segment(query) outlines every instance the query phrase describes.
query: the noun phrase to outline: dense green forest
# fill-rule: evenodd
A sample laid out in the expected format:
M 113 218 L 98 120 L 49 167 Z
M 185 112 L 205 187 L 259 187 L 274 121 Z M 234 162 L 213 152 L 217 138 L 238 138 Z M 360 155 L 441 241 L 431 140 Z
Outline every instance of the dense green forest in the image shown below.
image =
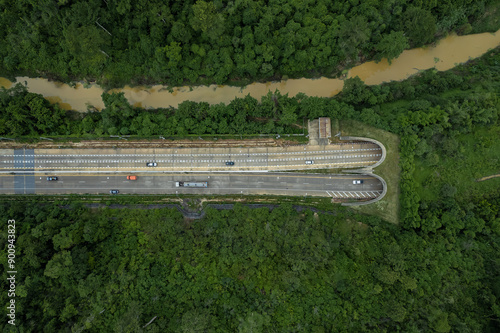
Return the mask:
M 281 95 L 279 91 L 270 92 L 259 101 L 251 97 L 237 98 L 227 105 L 222 103 L 213 105 L 203 102 L 186 101 L 175 107 L 147 110 L 129 105 L 123 94 L 102 94 L 105 107 L 101 112 L 80 113 L 63 111 L 56 105 L 52 105 L 39 94 L 29 93 L 20 83 L 10 89 L 0 89 L 0 135 L 12 137 L 66 136 L 91 138 L 112 135 L 136 135 L 141 137 L 166 136 L 241 134 L 271 134 L 302 133 L 303 119 L 312 119 L 323 116 L 339 119 L 355 119 L 397 134 L 421 134 L 428 138 L 434 137 L 434 144 L 439 144 L 444 132 L 453 135 L 470 131 L 474 125 L 485 125 L 495 123 L 498 119 L 498 97 L 500 77 L 500 56 L 498 48 L 480 58 L 445 72 L 430 69 L 401 82 L 392 82 L 377 86 L 367 86 L 358 78 L 347 79 L 342 93 L 335 98 L 310 97 L 302 94 L 292 97 Z
M 231 134 L 262 134 L 303 133 L 301 118 L 299 126 L 294 126 L 299 117 L 296 112 L 297 101 L 280 95 L 279 101 L 273 93 L 262 98 L 260 103 L 255 99 L 250 97 L 236 99 L 227 105 L 223 103 L 215 105 L 185 101 L 176 108 L 171 107 L 149 111 L 129 105 L 123 94 L 102 94 L 105 106 L 102 111 L 83 113 L 62 111 L 57 105 L 52 105 L 39 94 L 29 93 L 24 86 L 18 84 L 12 88 L 0 90 L 0 135 L 15 137 L 64 136 L 83 137 L 87 138 L 114 135 L 132 135 L 144 137 L 201 135 L 206 134 L 218 135 Z
M 77 203 L 40 204 L 36 202 L 4 202 L 0 204 L 2 226 L 6 231 L 6 218 L 16 218 L 17 242 L 17 327 L 20 332 L 208 332 L 484 332 L 498 332 L 500 313 L 500 201 L 498 196 L 488 200 L 469 202 L 468 208 L 457 211 L 481 221 L 481 227 L 467 225 L 461 230 L 450 224 L 433 231 L 396 226 L 374 217 L 353 214 L 349 209 L 338 207 L 331 214 L 296 213 L 289 204 L 270 211 L 266 208 L 253 210 L 237 205 L 233 211 L 209 210 L 202 220 L 186 221 L 178 211 L 169 209 L 144 210 L 138 209 L 89 209 Z M 6 305 L 7 293 L 1 293 L 0 302 Z M 5 247 L 6 235 L 1 233 L 1 244 Z M 9 327 L 4 319 L 2 327 Z
M 375 332 L 498 332 L 500 328 L 500 178 L 475 184 L 475 179 L 498 171 L 500 112 L 500 53 L 495 49 L 479 59 L 446 72 L 426 71 L 405 81 L 370 87 L 358 79 L 349 79 L 342 94 L 333 99 L 298 96 L 292 98 L 275 93 L 265 97 L 269 101 L 268 120 L 280 119 L 277 111 L 290 107 L 297 118 L 325 115 L 342 119 L 356 119 L 400 135 L 401 199 L 400 224 L 391 224 L 375 216 L 361 215 L 345 207 L 331 206 L 331 214 L 298 213 L 288 204 L 274 210 L 262 209 L 253 210 L 237 205 L 233 212 L 208 209 L 205 218 L 195 221 L 184 219 L 177 210 L 165 209 L 90 209 L 76 201 L 45 203 L 1 199 L 0 207 L 3 229 L 10 218 L 17 220 L 17 315 L 20 331 L 68 332 L 88 330 L 92 332 Z M 23 91 L 16 95 L 10 90 L 3 93 L 1 101 L 9 106 L 33 100 L 37 97 Z M 79 120 L 72 120 L 62 113 L 59 124 L 71 133 Z M 249 110 L 258 110 L 260 104 L 248 97 L 237 102 L 253 106 Z M 159 111 L 141 111 L 131 108 L 140 117 L 163 113 Z M 109 99 L 124 108 L 124 99 L 119 95 L 110 95 Z M 131 121 L 116 115 L 116 128 Z M 0 244 L 6 253 L 7 244 L 6 233 L 1 233 Z M 104 122 L 109 111 L 104 111 L 96 124 Z M 7 304 L 7 294 L 2 292 L 0 303 Z M 188 103 L 195 111 L 204 103 Z
M 16 219 L 17 255 L 16 323 L 19 332 L 295 332 L 500 332 L 500 177 L 479 183 L 474 180 L 498 172 L 500 121 L 500 53 L 498 48 L 475 60 L 446 72 L 428 70 L 403 81 L 368 87 L 357 78 L 347 80 L 343 92 L 335 98 L 281 95 L 277 90 L 258 101 L 250 97 L 237 99 L 228 105 L 185 102 L 175 109 L 144 110 L 130 106 L 121 94 L 104 95 L 105 110 L 80 114 L 61 110 L 36 94 L 29 93 L 20 85 L 0 92 L 0 135 L 20 138 L 37 136 L 174 135 L 285 133 L 301 132 L 302 119 L 328 116 L 334 119 L 355 119 L 400 136 L 401 198 L 400 223 L 396 225 L 340 206 L 331 206 L 331 214 L 297 213 L 289 204 L 273 210 L 254 210 L 238 205 L 232 212 L 208 209 L 204 219 L 191 221 L 172 209 L 91 209 L 76 201 L 52 202 L 23 201 L 0 197 L 1 228 L 7 231 L 7 219 Z M 17 50 L 0 49 L 6 68 L 54 73 L 62 77 L 103 75 L 112 83 L 141 74 L 156 80 L 196 79 L 200 74 L 209 79 L 222 72 L 223 79 L 255 75 L 233 59 L 233 68 L 247 72 L 225 72 L 209 61 L 231 59 L 231 48 L 242 47 L 235 54 L 261 56 L 257 46 L 246 47 L 248 40 L 258 44 L 257 29 L 268 14 L 274 29 L 262 32 L 277 40 L 284 37 L 279 29 L 314 20 L 313 6 L 319 16 L 339 14 L 325 23 L 339 26 L 319 35 L 333 44 L 329 64 L 312 66 L 326 71 L 362 56 L 374 56 L 384 33 L 401 38 L 401 18 L 414 12 L 435 23 L 437 32 L 458 27 L 482 13 L 485 2 L 417 1 L 411 3 L 363 1 L 351 11 L 350 2 L 281 3 L 278 15 L 271 10 L 280 2 L 180 2 L 153 12 L 154 2 L 104 1 L 79 2 L 4 2 L 0 27 L 8 32 L 3 35 Z M 371 38 L 346 55 L 335 37 L 347 24 L 358 28 L 386 16 L 392 22 L 383 27 L 378 23 L 368 24 Z M 301 73 L 294 66 L 310 64 L 293 56 L 280 52 L 270 60 L 271 72 L 261 74 L 267 76 Z M 145 32 L 151 24 L 172 26 L 161 31 L 163 51 L 157 57 L 155 40 Z M 0 233 L 4 282 L 7 277 L 7 232 Z M 287 35 L 282 52 L 308 31 L 303 28 Z M 234 28 L 240 23 L 254 27 L 247 33 Z M 174 30 L 189 37 L 185 42 L 174 38 Z M 143 47 L 153 55 L 145 66 Z M 0 293 L 0 303 L 6 308 L 7 292 Z M 418 41 L 406 33 L 407 43 L 418 45 Z M 227 37 L 230 32 L 253 38 Z M 317 49 L 307 50 L 308 56 L 316 57 Z M 132 9 L 145 17 L 132 18 Z M 304 10 L 286 12 L 302 4 Z M 13 329 L 3 320 L 3 330 Z M 96 19 L 111 35 L 95 24 Z M 92 46 L 98 35 L 103 41 Z M 395 15 L 382 15 L 384 9 Z M 178 19 L 169 13 L 182 13 Z M 363 37 L 358 34 L 341 39 Z
M 470 33 L 476 25 L 484 29 L 492 29 L 482 21 L 488 5 L 499 1 L 493 0 L 458 0 L 436 1 L 386 0 L 335 0 L 298 1 L 284 0 L 187 1 L 181 0 L 121 0 L 49 1 L 4 0 L 0 2 L 0 73 L 24 74 L 43 76 L 64 80 L 97 79 L 100 84 L 111 86 L 156 82 L 173 85 L 215 82 L 219 84 L 233 81 L 303 76 L 336 75 L 343 69 L 360 60 L 397 57 L 404 49 L 429 43 L 449 32 Z

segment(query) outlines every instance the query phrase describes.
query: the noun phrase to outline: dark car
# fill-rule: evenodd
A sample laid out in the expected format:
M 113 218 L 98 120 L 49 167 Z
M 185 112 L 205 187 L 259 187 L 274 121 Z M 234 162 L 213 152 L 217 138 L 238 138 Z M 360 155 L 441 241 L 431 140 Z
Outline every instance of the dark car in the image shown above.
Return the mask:
M 110 194 L 118 194 L 119 192 L 119 190 L 110 190 Z
M 228 161 L 224 163 L 229 166 L 233 166 L 235 164 L 234 161 Z
M 146 166 L 151 167 L 156 167 L 157 165 L 157 163 L 155 162 L 148 162 L 146 165 Z
M 57 181 L 58 179 L 58 177 L 54 176 L 49 176 L 48 178 L 47 176 L 47 181 Z

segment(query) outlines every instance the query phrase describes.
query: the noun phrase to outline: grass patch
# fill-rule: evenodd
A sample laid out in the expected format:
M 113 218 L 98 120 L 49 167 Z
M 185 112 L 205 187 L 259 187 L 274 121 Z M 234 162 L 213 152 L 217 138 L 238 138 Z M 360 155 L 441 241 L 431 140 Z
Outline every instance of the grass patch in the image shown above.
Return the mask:
M 387 184 L 387 194 L 383 199 L 373 204 L 364 206 L 352 207 L 362 213 L 378 216 L 390 222 L 395 224 L 399 223 L 399 178 L 400 174 L 399 161 L 399 137 L 391 133 L 365 124 L 354 120 L 340 120 L 340 127 L 343 136 L 360 136 L 375 139 L 384 144 L 387 151 L 387 155 L 385 161 L 375 169 L 375 173 L 383 178 Z
M 415 168 L 414 177 L 418 185 L 416 189 L 422 200 L 431 201 L 440 199 L 441 195 L 441 190 L 444 184 L 452 185 L 456 190 L 456 197 L 460 200 L 466 200 L 483 197 L 484 194 L 492 192 L 496 190 L 500 187 L 500 178 L 495 178 L 480 182 L 476 182 L 480 178 L 500 173 L 500 145 L 498 145 L 498 139 L 500 136 L 500 125 L 489 127 L 475 127 L 472 133 L 458 135 L 455 139 L 459 142 L 457 152 L 451 156 L 445 154 L 441 151 L 437 151 L 439 158 L 439 163 L 435 166 L 430 166 L 425 158 L 415 159 Z
M 322 197 L 300 196 L 257 195 L 204 195 L 186 194 L 182 195 L 168 194 L 156 195 L 158 194 L 143 194 L 139 195 L 129 194 L 112 195 L 106 194 L 88 194 L 84 195 L 78 194 L 38 195 L 0 195 L 0 204 L 11 202 L 21 202 L 54 203 L 64 206 L 73 203 L 94 204 L 115 205 L 140 205 L 142 206 L 160 204 L 176 204 L 180 205 L 182 200 L 186 200 L 190 202 L 189 207 L 194 210 L 198 210 L 197 200 L 202 200 L 204 206 L 209 203 L 214 204 L 242 203 L 243 204 L 271 204 L 275 205 L 288 204 L 313 208 L 324 211 L 341 211 L 345 209 L 340 203 L 332 205 L 331 198 Z

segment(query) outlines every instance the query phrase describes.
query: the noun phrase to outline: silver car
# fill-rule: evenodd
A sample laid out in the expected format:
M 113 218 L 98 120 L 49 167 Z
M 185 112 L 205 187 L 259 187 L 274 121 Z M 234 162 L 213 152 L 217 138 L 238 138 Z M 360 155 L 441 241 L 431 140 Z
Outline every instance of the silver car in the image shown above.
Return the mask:
M 145 165 L 148 167 L 156 167 L 157 165 L 157 163 L 155 162 L 149 162 Z

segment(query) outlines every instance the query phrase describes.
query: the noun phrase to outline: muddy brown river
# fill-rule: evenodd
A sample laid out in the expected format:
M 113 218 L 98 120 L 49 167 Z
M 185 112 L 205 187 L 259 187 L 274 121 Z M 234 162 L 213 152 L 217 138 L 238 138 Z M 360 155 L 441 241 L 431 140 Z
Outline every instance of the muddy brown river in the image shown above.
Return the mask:
M 342 90 L 344 81 L 340 79 L 321 78 L 315 79 L 290 79 L 279 82 L 253 83 L 242 88 L 238 87 L 213 85 L 208 86 L 178 87 L 169 92 L 166 86 L 159 85 L 148 88 L 144 87 L 132 87 L 126 86 L 121 89 L 114 89 L 110 92 L 123 92 L 131 104 L 146 108 L 155 108 L 172 106 L 176 107 L 180 103 L 187 100 L 207 102 L 211 104 L 228 103 L 236 97 L 243 97 L 249 94 L 253 97 L 258 99 L 269 92 L 277 89 L 283 94 L 294 96 L 300 92 L 310 96 L 330 97 L 335 95 Z M 367 85 L 374 85 L 394 80 L 402 80 L 422 70 L 433 68 L 442 71 L 452 68 L 458 64 L 480 56 L 489 50 L 495 48 L 500 45 L 500 30 L 495 33 L 486 33 L 463 36 L 451 35 L 439 41 L 436 45 L 404 51 L 398 58 L 393 60 L 390 66 L 386 59 L 378 63 L 372 62 L 364 63 L 349 70 L 347 77 L 359 76 Z M 77 82 L 75 87 L 57 82 L 51 82 L 46 79 L 39 78 L 17 77 L 16 81 L 27 85 L 29 91 L 41 94 L 51 102 L 59 104 L 63 109 L 72 109 L 84 112 L 89 105 L 101 110 L 104 106 L 101 95 L 104 91 L 101 87 L 95 84 L 85 86 Z M 0 78 L 0 86 L 8 88 L 14 83 L 4 78 Z

